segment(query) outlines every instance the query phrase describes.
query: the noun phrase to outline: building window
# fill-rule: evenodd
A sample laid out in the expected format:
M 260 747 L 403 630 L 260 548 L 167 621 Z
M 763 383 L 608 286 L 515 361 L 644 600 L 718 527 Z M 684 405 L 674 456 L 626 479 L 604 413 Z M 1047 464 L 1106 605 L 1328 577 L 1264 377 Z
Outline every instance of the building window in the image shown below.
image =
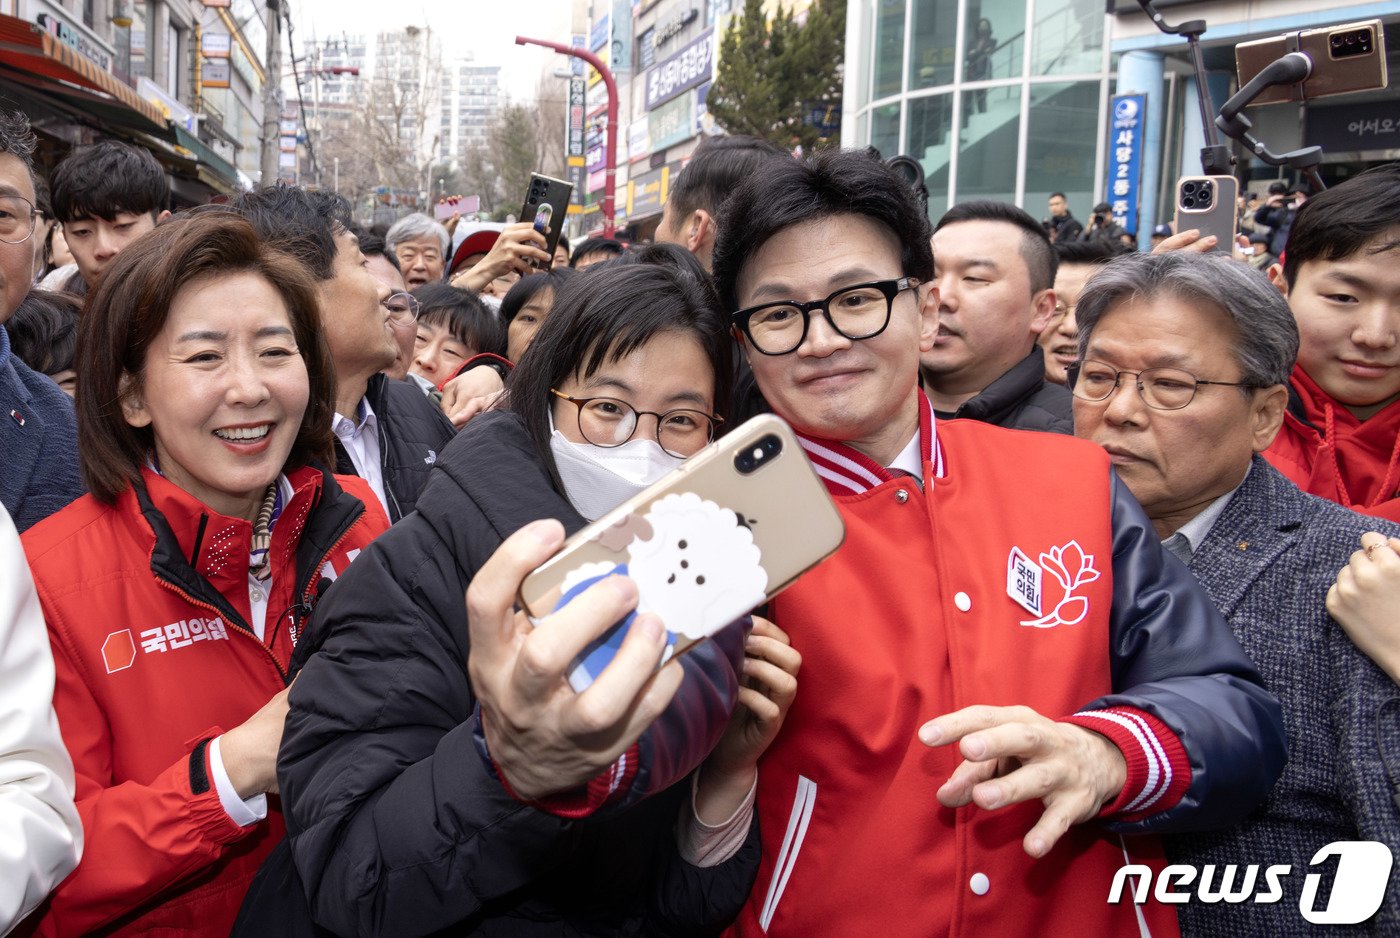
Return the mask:
M 960 135 L 958 167 L 956 185 L 958 202 L 973 199 L 990 199 L 1007 202 L 1015 202 L 1021 90 L 1022 85 L 1018 84 L 964 91 L 962 96 L 963 124 Z
M 165 89 L 173 96 L 180 100 L 181 96 L 180 77 L 184 70 L 184 58 L 182 44 L 182 34 L 178 27 L 172 24 L 167 27 L 166 42 L 166 62 Z
M 1037 0 L 1033 33 L 1031 73 L 1035 75 L 1061 75 L 1098 73 L 1102 66 L 1103 32 L 1105 19 L 1103 4 L 1096 0 Z
M 871 143 L 886 159 L 899 153 L 899 142 L 901 107 L 899 103 L 874 108 Z
M 1069 83 L 1032 84 L 1028 120 L 1027 164 L 1025 169 L 1024 204 L 1034 211 L 1045 204 L 1051 192 L 1065 192 L 1073 212 L 1086 219 L 1094 202 L 1095 174 L 1098 134 L 1100 87 L 1098 81 Z
M 904 53 L 904 38 L 905 4 L 899 0 L 880 0 L 875 27 L 875 97 L 884 97 L 902 91 L 901 78 Z
M 909 120 L 907 153 L 919 161 L 923 168 L 929 194 L 928 209 L 930 218 L 936 220 L 946 211 L 950 160 L 952 149 L 952 116 L 953 94 L 946 93 L 911 100 L 909 104 Z
M 953 84 L 956 61 L 957 5 L 937 0 L 916 0 L 913 16 L 913 41 L 910 60 L 909 88 L 916 89 Z

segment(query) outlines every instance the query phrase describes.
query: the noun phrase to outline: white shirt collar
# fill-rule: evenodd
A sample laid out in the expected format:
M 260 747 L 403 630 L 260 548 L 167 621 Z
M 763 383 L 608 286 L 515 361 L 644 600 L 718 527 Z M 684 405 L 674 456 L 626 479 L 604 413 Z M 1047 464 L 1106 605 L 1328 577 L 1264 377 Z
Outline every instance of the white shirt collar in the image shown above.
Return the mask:
M 338 413 L 334 413 L 332 432 L 343 441 L 358 438 L 367 427 L 372 431 L 377 428 L 377 419 L 366 397 L 362 397 L 357 408 L 357 419 L 353 421 L 349 418 Z
M 917 427 L 906 445 L 888 467 L 906 472 L 915 478 L 922 480 L 922 455 L 920 433 Z

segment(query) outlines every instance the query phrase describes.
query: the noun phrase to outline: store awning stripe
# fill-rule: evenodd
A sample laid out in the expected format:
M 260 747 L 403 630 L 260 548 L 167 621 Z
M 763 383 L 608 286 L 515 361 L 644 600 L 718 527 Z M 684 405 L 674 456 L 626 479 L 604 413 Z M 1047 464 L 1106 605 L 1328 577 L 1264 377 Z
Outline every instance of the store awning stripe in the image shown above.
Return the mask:
M 0 61 L 15 69 L 80 86 L 104 94 L 134 111 L 161 131 L 167 127 L 167 119 L 159 108 L 144 99 L 134 90 L 50 34 L 29 22 L 8 16 L 0 16 Z

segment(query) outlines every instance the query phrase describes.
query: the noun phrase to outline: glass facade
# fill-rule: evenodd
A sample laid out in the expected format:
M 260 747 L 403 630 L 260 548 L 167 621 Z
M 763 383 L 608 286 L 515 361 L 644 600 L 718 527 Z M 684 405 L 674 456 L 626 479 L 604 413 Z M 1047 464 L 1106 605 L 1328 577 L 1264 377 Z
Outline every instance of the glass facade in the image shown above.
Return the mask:
M 1085 218 L 1103 190 L 1105 116 L 1110 87 L 1105 40 L 1106 18 L 1104 0 L 852 0 L 847 16 L 858 24 L 860 49 L 848 53 L 848 81 L 843 124 L 848 128 L 847 145 L 876 147 L 886 158 L 902 152 L 919 160 L 925 171 L 931 217 L 936 220 L 952 203 L 983 197 L 1014 202 L 1043 218 L 1049 193 L 1065 192 L 1077 217 Z

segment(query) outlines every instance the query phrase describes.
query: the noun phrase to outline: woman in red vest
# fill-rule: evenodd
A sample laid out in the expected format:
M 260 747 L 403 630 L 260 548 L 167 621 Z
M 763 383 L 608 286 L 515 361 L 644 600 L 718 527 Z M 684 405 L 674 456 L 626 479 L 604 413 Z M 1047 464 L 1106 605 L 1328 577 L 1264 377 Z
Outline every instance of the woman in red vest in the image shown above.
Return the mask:
M 262 246 L 247 222 L 231 214 L 209 213 L 169 222 L 121 253 L 85 312 L 78 344 L 78 418 L 82 469 L 90 493 L 28 531 L 24 542 L 49 629 L 57 673 L 54 705 L 73 764 L 86 848 L 78 868 L 55 892 L 36 924 L 42 934 L 227 935 L 252 875 L 283 832 L 274 763 L 287 707 L 287 676 L 292 650 L 324 580 L 333 579 L 388 523 L 361 480 L 336 477 L 311 463 L 329 459 L 334 378 L 320 331 L 316 289 L 297 260 Z

